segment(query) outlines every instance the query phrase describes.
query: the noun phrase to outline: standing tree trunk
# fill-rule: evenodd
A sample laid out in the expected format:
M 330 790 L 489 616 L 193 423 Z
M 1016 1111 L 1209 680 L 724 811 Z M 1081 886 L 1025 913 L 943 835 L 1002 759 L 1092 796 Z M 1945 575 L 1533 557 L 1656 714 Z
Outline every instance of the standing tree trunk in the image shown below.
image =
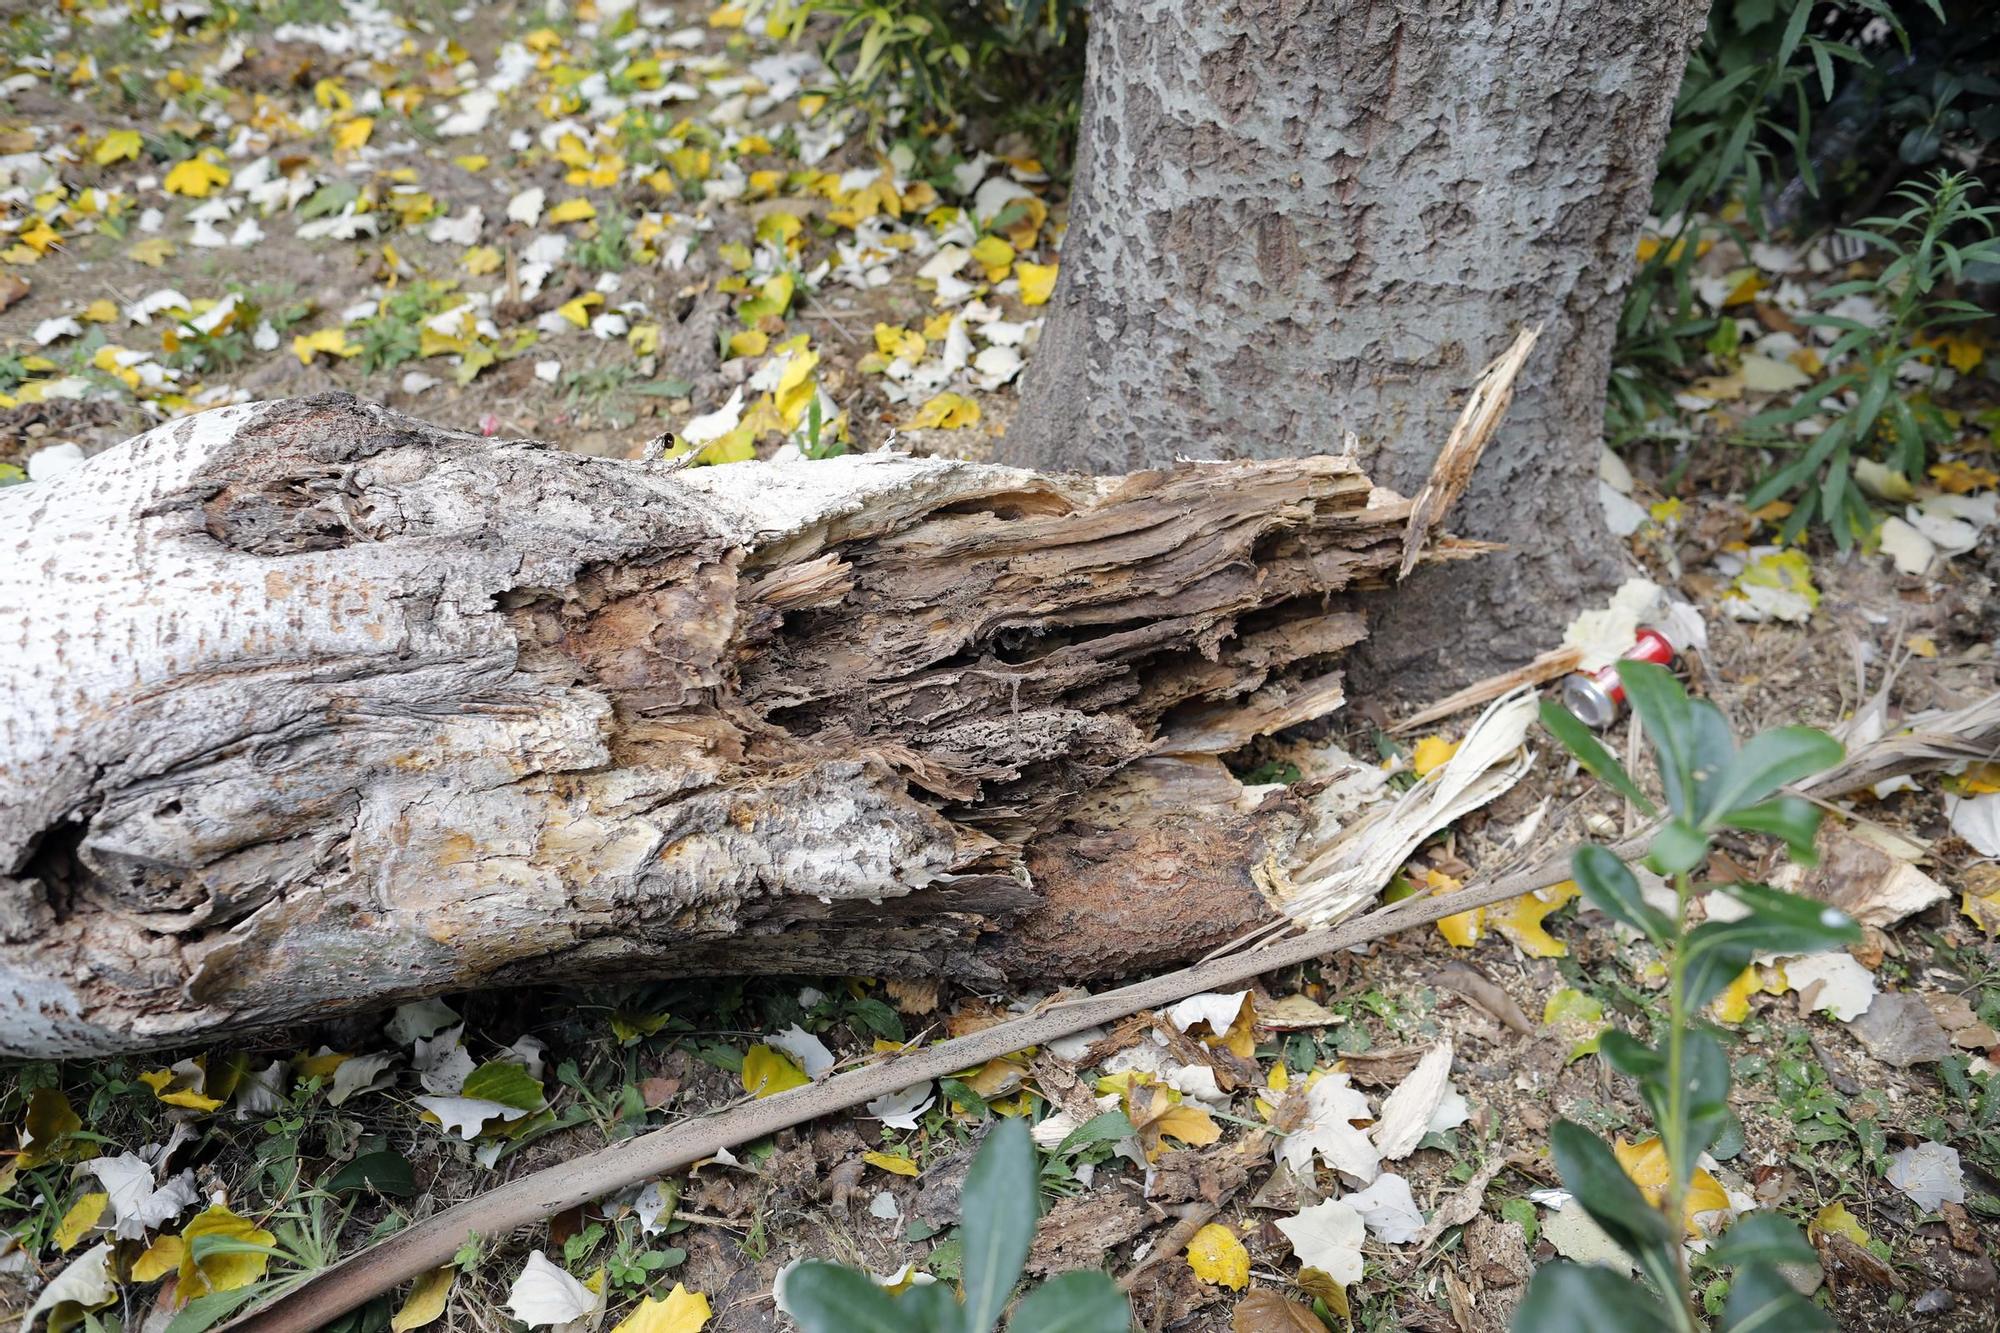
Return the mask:
M 1600 587 L 1614 572 L 1595 497 L 1595 464 L 1617 311 L 1682 67 L 1705 17 L 1707 0 L 1616 0 L 1597 6 L 1530 0 L 1109 0 L 1093 7 L 1082 133 L 1060 280 L 1002 457 L 1024 466 L 1122 471 L 1183 457 L 1270 458 L 1334 451 L 1351 425 L 1371 474 L 1407 493 L 1420 483 L 1448 432 L 1456 399 L 1524 323 L 1546 326 L 1506 421 L 1453 521 L 1464 535 L 1508 542 L 1507 556 L 1432 571 L 1400 592 L 1370 639 L 1375 667 L 1420 690 L 1537 652 L 1561 621 L 1552 605 Z

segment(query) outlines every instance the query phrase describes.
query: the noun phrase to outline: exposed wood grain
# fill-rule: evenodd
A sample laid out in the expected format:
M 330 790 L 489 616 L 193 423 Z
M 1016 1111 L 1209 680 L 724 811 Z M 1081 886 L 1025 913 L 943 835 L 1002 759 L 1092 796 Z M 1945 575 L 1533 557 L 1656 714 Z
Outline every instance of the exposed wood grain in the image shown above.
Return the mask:
M 1349 458 L 1188 465 L 1112 478 L 1055 477 L 989 465 L 892 455 L 684 470 L 461 435 L 338 396 L 214 411 L 151 431 L 56 481 L 0 492 L 0 627 L 0 1054 L 63 1055 L 140 1048 L 467 987 L 607 975 L 790 971 L 951 976 L 989 984 L 1022 969 L 1083 976 L 1194 956 L 1270 915 L 1248 871 L 1295 833 L 1297 811 L 1278 800 L 1250 810 L 1216 755 L 1340 705 L 1339 657 L 1363 632 L 1343 595 L 1396 569 L 1410 502 L 1372 486 Z M 1143 890 L 1106 896 L 1103 874 L 1143 864 L 1186 871 L 1133 876 Z

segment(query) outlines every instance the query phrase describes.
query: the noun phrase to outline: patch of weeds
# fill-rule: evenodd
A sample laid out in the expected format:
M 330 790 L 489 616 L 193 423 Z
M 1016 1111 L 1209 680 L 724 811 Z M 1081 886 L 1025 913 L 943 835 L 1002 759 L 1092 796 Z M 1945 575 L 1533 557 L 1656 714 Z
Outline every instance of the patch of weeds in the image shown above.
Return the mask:
M 623 272 L 631 263 L 630 224 L 620 212 L 611 211 L 604 215 L 593 235 L 573 242 L 570 252 L 571 261 L 588 271 L 606 273 Z
M 1011 1118 L 992 1129 L 965 1179 L 958 1254 L 963 1303 L 949 1281 L 911 1286 L 892 1296 L 864 1272 L 822 1262 L 807 1262 L 794 1269 L 786 1285 L 787 1305 L 805 1333 L 847 1333 L 860 1328 L 917 1328 L 987 1333 L 996 1327 L 1022 1274 L 1040 1211 L 1036 1154 L 1025 1122 Z M 1015 1306 L 1006 1326 L 1013 1333 L 1130 1333 L 1130 1304 L 1107 1275 L 1090 1269 L 1061 1274 L 1028 1291 Z M 935 1273 L 943 1245 L 929 1257 Z
M 1834 309 L 1803 317 L 1801 323 L 1839 334 L 1823 359 L 1832 366 L 1852 356 L 1853 366 L 1808 388 L 1790 406 L 1761 413 L 1744 421 L 1738 443 L 1798 454 L 1765 477 L 1744 501 L 1753 510 L 1780 498 L 1792 497 L 1794 506 L 1781 531 L 1782 540 L 1794 540 L 1817 516 L 1843 549 L 1875 528 L 1875 516 L 1852 474 L 1857 460 L 1878 455 L 1911 483 L 1923 476 L 1931 449 L 1955 433 L 1943 414 L 1924 397 L 1904 394 L 1904 366 L 1937 354 L 1917 338 L 1987 317 L 1980 307 L 1951 295 L 1969 265 L 2000 262 L 2000 206 L 1975 204 L 1976 182 L 1967 174 L 1940 172 L 1926 184 L 1905 186 L 1895 193 L 1906 206 L 1901 213 L 1872 217 L 1841 231 L 1886 258 L 1882 270 L 1873 277 L 1837 284 L 1819 293 Z M 1791 428 L 1807 419 L 1830 411 L 1834 418 L 1814 435 L 1799 439 Z M 1865 304 L 1844 313 L 1840 304 L 1855 298 Z
M 361 350 L 356 359 L 363 374 L 373 375 L 416 359 L 422 354 L 424 321 L 439 313 L 444 301 L 453 293 L 454 284 L 420 280 L 394 292 L 381 302 L 374 316 L 363 323 L 358 340 Z
M 623 402 L 624 394 L 639 378 L 640 372 L 630 364 L 615 363 L 607 366 L 573 372 L 566 376 L 563 383 L 564 401 L 572 410 L 620 429 L 632 425 L 638 414 Z

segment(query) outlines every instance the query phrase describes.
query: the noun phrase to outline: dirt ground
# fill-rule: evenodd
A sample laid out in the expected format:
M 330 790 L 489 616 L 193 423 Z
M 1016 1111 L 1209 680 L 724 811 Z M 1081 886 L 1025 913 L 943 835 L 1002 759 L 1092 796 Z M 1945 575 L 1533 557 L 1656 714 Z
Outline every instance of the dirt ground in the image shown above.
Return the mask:
M 1004 428 L 1057 258 L 1063 194 L 1020 144 L 869 130 L 817 98 L 809 51 L 744 28 L 740 8 L 405 4 L 112 5 L 86 1 L 8 17 L 0 166 L 0 484 L 201 407 L 342 388 L 441 423 L 618 458 L 689 445 L 707 461 L 896 444 L 978 457 Z M 1215 1219 L 1247 1252 L 1241 1280 L 1202 1275 L 1179 1253 L 1147 1267 L 1132 1293 L 1144 1329 L 1239 1330 L 1245 1288 L 1311 1297 L 1282 1221 L 1353 1183 L 1231 1163 L 1280 1084 L 1340 1071 L 1378 1107 L 1427 1049 L 1448 1040 L 1466 1115 L 1393 1165 L 1426 1218 L 1456 1200 L 1466 1217 L 1422 1246 L 1370 1235 L 1345 1298 L 1356 1329 L 1500 1330 L 1535 1266 L 1582 1243 L 1549 1196 L 1548 1126 L 1562 1116 L 1635 1144 L 1651 1134 L 1632 1088 L 1582 1047 L 1607 1023 L 1641 1031 L 1658 1014 L 1658 957 L 1570 902 L 1525 934 L 1484 923 L 1462 944 L 1433 926 L 1258 981 L 1252 1012 L 1324 1014 L 1303 1026 L 1250 1025 L 1233 1053 L 1151 1016 L 1086 1042 L 963 1072 L 899 1129 L 867 1116 L 836 1117 L 753 1145 L 645 1198 L 633 1192 L 467 1248 L 433 1328 L 499 1330 L 532 1250 L 596 1289 L 606 1327 L 678 1284 L 707 1298 L 718 1331 L 782 1328 L 772 1287 L 793 1259 L 833 1258 L 900 1282 L 958 1276 L 959 1187 L 981 1134 L 1000 1115 L 1048 1117 L 1168 1035 L 1169 1075 L 1214 1072 L 1210 1144 L 1174 1140 L 1138 1164 L 1099 1144 L 1047 1158 L 1048 1212 L 1032 1268 L 1133 1270 L 1191 1207 L 1223 1197 Z M 505 1179 L 744 1098 L 746 1063 L 775 1050 L 785 1069 L 977 1028 L 1036 995 L 979 996 L 880 978 L 764 978 L 454 997 L 439 1026 L 380 1015 L 143 1060 L 21 1064 L 0 1074 L 14 1154 L 1 1169 L 0 1312 L 20 1312 L 109 1230 L 81 1151 L 134 1155 L 277 1241 L 268 1263 L 225 1272 L 168 1263 L 180 1213 L 113 1244 L 115 1291 L 81 1327 L 187 1330 L 170 1312 L 199 1288 L 258 1294 Z M 1739 1124 L 1709 1167 L 1732 1211 L 1778 1209 L 1809 1227 L 1823 1262 L 1810 1279 L 1844 1328 L 1999 1328 L 2000 1058 L 2000 867 L 1953 828 L 1946 801 L 1991 792 L 1998 770 L 1972 768 L 1838 803 L 1825 836 L 1885 841 L 1945 895 L 1852 952 L 1882 997 L 1917 997 L 1924 1051 L 1867 1042 L 1778 975 L 1719 1027 L 1731 1049 Z M 1864 725 L 1879 694 L 1890 731 L 1912 713 L 1965 705 L 2000 688 L 2000 545 L 1989 525 L 1972 548 L 1903 574 L 1878 550 L 1776 542 L 1777 513 L 1743 505 L 1759 457 L 1722 441 L 1759 397 L 1683 402 L 1674 442 L 1635 447 L 1613 489 L 1647 513 L 1626 540 L 1633 566 L 1701 610 L 1709 645 L 1682 665 L 1742 734 L 1777 724 Z M 1540 738 L 1523 782 L 1423 846 L 1401 878 L 1469 882 L 1559 845 L 1633 829 L 1635 814 Z M 1231 764 L 1268 780 L 1328 741 L 1405 770 L 1421 734 L 1461 737 L 1469 713 L 1407 735 L 1388 730 L 1417 704 L 1358 702 L 1312 735 L 1261 743 Z M 454 1133 L 420 1100 L 448 1081 L 452 1059 L 530 1070 L 540 1105 Z M 1938 394 L 1966 424 L 1953 453 L 1974 498 L 1993 493 L 1993 375 L 1972 370 Z M 1813 593 L 1801 619 L 1739 620 L 1744 570 L 1800 553 Z M 1896 1154 L 1926 1143 L 1957 1152 L 1963 1200 L 1927 1210 L 1888 1178 Z M 63 1155 L 37 1161 L 30 1132 L 57 1095 L 74 1117 Z M 1717 876 L 1779 869 L 1763 840 L 1725 839 Z M 342 1327 L 386 1328 L 399 1292 Z M 1721 246 L 1707 263 L 1718 280 L 1746 258 Z M 1743 325 L 1784 299 L 1776 274 Z M 357 1162 L 393 1181 L 358 1184 Z

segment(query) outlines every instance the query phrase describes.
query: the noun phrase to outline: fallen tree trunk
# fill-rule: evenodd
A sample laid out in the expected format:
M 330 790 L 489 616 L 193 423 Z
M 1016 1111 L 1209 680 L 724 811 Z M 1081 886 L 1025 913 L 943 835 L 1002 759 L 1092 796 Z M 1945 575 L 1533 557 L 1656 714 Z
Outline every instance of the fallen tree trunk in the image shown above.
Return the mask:
M 51 1057 L 141 1048 L 471 987 L 610 976 L 793 972 L 937 974 L 983 984 L 1026 973 L 1086 977 L 1192 956 L 1272 916 L 1251 871 L 1297 834 L 1298 809 L 1279 796 L 1248 803 L 1218 756 L 1341 704 L 1338 659 L 1365 631 L 1346 594 L 1397 569 L 1412 508 L 1340 458 L 1192 465 L 1099 480 L 892 455 L 695 470 L 611 461 L 448 432 L 339 396 L 215 411 L 155 430 L 52 482 L 0 492 L 0 527 L 12 540 L 0 588 L 0 1053 Z

